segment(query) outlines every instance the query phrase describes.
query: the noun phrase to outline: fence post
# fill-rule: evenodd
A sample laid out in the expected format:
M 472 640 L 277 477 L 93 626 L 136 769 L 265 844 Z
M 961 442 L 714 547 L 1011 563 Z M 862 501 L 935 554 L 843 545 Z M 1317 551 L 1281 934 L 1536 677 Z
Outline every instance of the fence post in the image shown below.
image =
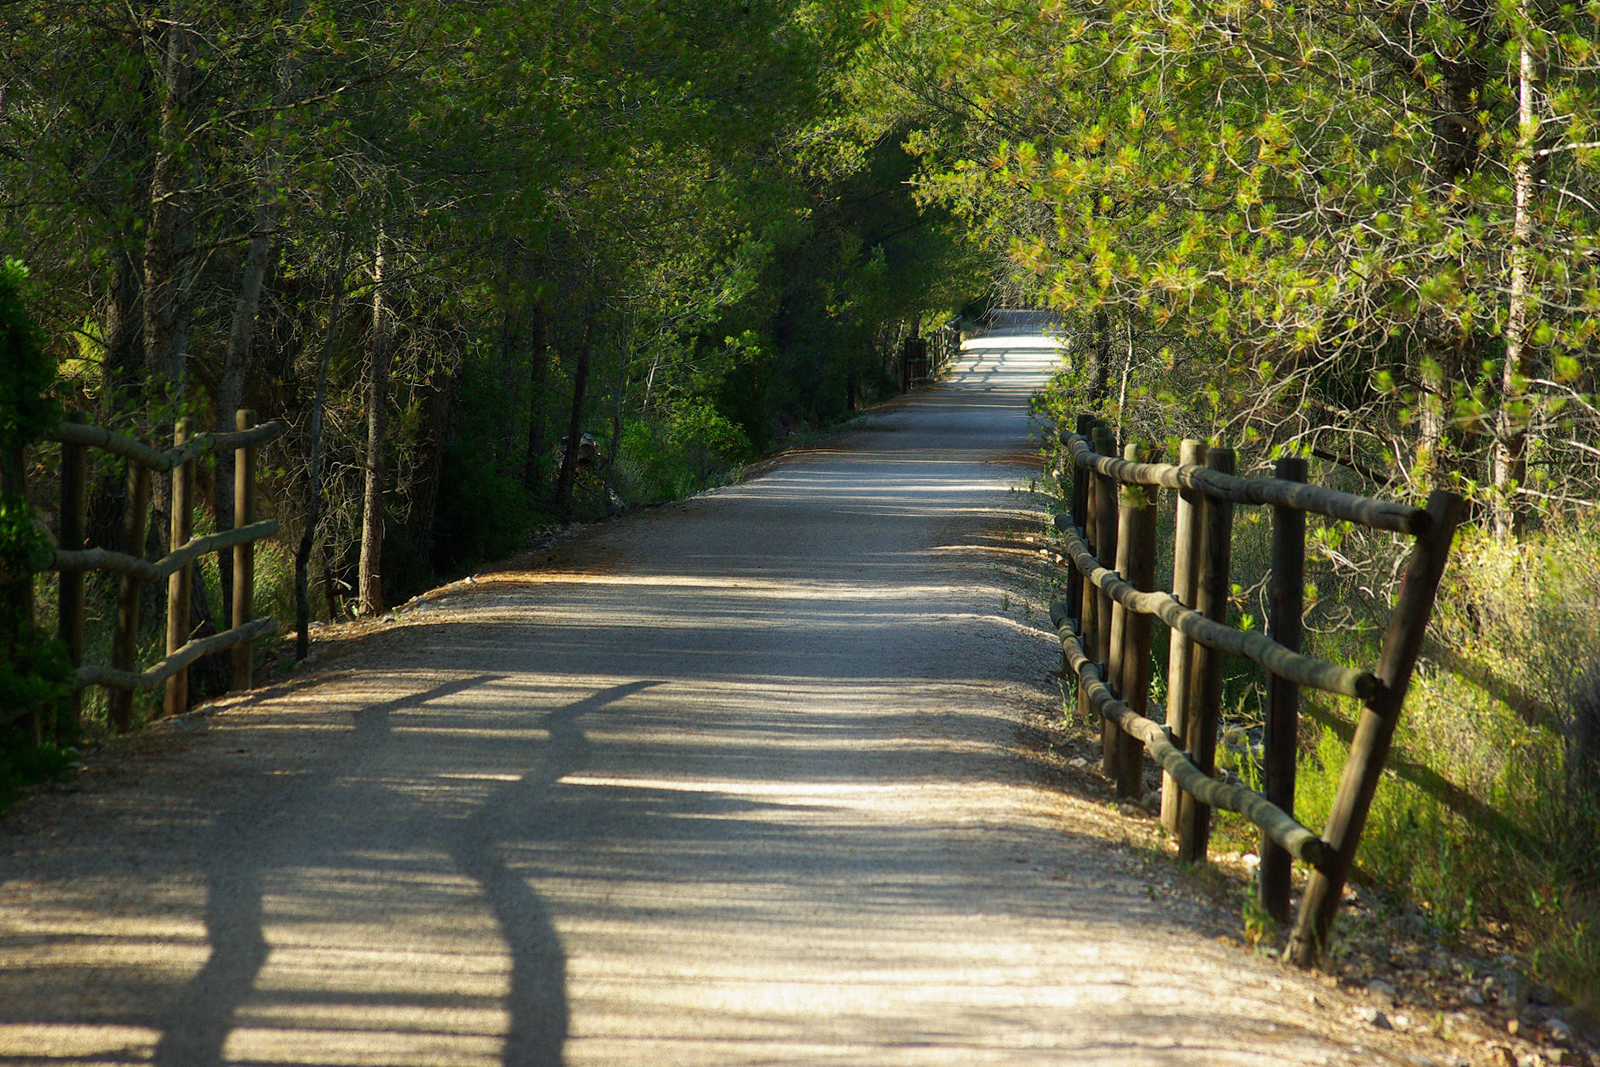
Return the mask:
M 1304 595 L 1305 514 L 1296 508 L 1273 507 L 1273 532 L 1267 636 L 1292 651 L 1301 651 Z M 1266 710 L 1263 738 L 1263 794 L 1283 811 L 1293 816 L 1298 745 L 1299 686 L 1270 672 L 1267 677 Z M 1276 922 L 1286 924 L 1289 918 L 1292 856 L 1263 833 L 1259 853 L 1259 900 Z M 1275 463 L 1275 477 L 1283 481 L 1304 482 L 1308 473 L 1305 459 L 1285 456 Z
M 1072 475 L 1070 513 L 1072 524 L 1087 536 L 1088 524 L 1089 474 L 1070 459 Z M 1065 598 L 1069 611 L 1080 624 L 1080 633 L 1083 620 L 1083 577 L 1074 565 L 1067 569 L 1067 588 Z M 1076 423 L 1076 433 L 1081 437 L 1087 437 L 1092 430 L 1091 416 L 1079 414 Z
M 131 672 L 136 668 L 140 621 L 140 606 L 142 583 L 137 577 L 124 574 L 119 580 L 117 619 L 111 664 L 117 669 Z M 128 462 L 128 494 L 124 519 L 123 551 L 143 559 L 146 554 L 145 538 L 150 504 L 151 478 L 150 471 L 130 458 Z M 117 732 L 126 732 L 131 726 L 134 692 L 119 689 L 112 691 L 110 710 L 111 721 Z
M 86 508 L 86 452 L 83 446 L 64 442 L 61 447 L 59 534 L 59 547 L 64 550 L 79 550 L 85 546 Z M 66 645 L 70 661 L 74 669 L 82 665 L 84 646 L 84 574 L 80 571 L 59 572 L 57 637 Z M 66 711 L 67 721 L 55 723 L 55 733 L 59 740 L 69 733 L 75 736 L 81 725 L 82 693 L 76 687 L 69 696 Z M 67 422 L 81 424 L 87 420 L 82 412 L 71 411 L 64 414 Z
M 1117 482 L 1108 475 L 1095 473 L 1093 489 L 1094 499 L 1093 520 L 1097 528 L 1093 548 L 1100 566 L 1115 565 L 1117 546 Z M 1094 601 L 1096 642 L 1094 658 L 1100 664 L 1105 675 L 1109 677 L 1112 601 L 1107 594 L 1094 587 Z M 1115 775 L 1115 747 L 1119 729 L 1108 720 L 1101 719 L 1103 771 L 1109 779 Z M 1116 456 L 1115 438 L 1110 428 L 1096 424 L 1092 436 L 1095 450 L 1099 455 Z
M 1095 659 L 1100 636 L 1097 621 L 1098 590 L 1094 585 L 1083 578 L 1075 566 L 1068 568 L 1077 577 L 1076 584 L 1079 590 L 1078 619 L 1085 657 Z M 1096 474 L 1082 467 L 1075 467 L 1075 496 L 1081 495 L 1083 503 L 1081 530 L 1090 553 L 1097 551 L 1099 528 L 1096 507 Z M 1093 709 L 1087 690 L 1080 679 L 1078 690 L 1078 711 L 1080 719 L 1091 723 L 1098 718 Z M 1091 415 L 1081 415 L 1078 421 L 1079 432 L 1089 443 L 1091 450 L 1096 448 L 1094 436 L 1095 420 Z
M 1381 686 L 1361 715 L 1336 797 L 1324 829 L 1325 861 L 1311 874 L 1287 949 L 1292 962 L 1305 967 L 1314 963 L 1330 931 L 1387 755 L 1421 646 L 1464 502 L 1456 494 L 1436 489 L 1427 499 L 1429 522 L 1413 548 L 1390 621 L 1377 674 Z
M 1193 648 L 1189 686 L 1190 701 L 1185 713 L 1185 738 L 1192 761 L 1207 775 L 1214 772 L 1221 688 L 1222 654 L 1199 643 Z M 1196 579 L 1197 610 L 1212 621 L 1225 622 L 1230 582 L 1232 503 L 1207 496 L 1203 505 L 1203 536 L 1199 572 Z M 1206 859 L 1210 828 L 1210 809 L 1185 791 L 1180 802 L 1179 827 L 1179 856 L 1186 863 L 1200 863 Z M 1207 453 L 1207 468 L 1225 474 L 1235 473 L 1235 455 L 1232 449 L 1210 448 Z
M 239 627 L 253 620 L 254 542 L 236 545 L 233 550 L 232 583 L 232 627 Z M 236 449 L 235 456 L 234 514 L 236 528 L 255 522 L 255 475 L 256 447 L 251 445 Z M 247 689 L 251 687 L 253 678 L 253 641 L 245 641 L 234 647 L 232 654 L 231 689 Z M 251 429 L 255 422 L 255 413 L 247 408 L 236 412 L 236 428 L 241 431 Z
M 192 508 L 194 480 L 193 460 L 186 460 L 172 469 L 172 476 L 169 551 L 175 551 L 189 540 L 192 534 Z M 189 635 L 189 608 L 192 568 L 192 562 L 181 567 L 168 578 L 168 612 L 166 636 L 166 653 L 169 657 L 185 644 Z M 165 685 L 164 714 L 168 716 L 181 714 L 188 709 L 188 669 L 183 667 L 168 678 Z M 182 417 L 175 424 L 174 447 L 181 447 L 189 438 L 190 418 Z
M 1148 697 L 1150 618 L 1114 602 L 1111 625 L 1109 670 L 1112 692 L 1138 715 L 1146 715 Z M 1140 591 L 1149 592 L 1154 585 L 1155 511 L 1152 491 L 1140 485 L 1120 485 L 1116 569 L 1123 579 Z M 1119 795 L 1136 800 L 1142 795 L 1143 744 L 1108 721 L 1113 737 L 1111 759 Z M 1152 450 L 1131 442 L 1124 446 L 1124 459 L 1130 462 L 1145 462 L 1152 458 Z
M 1179 489 L 1176 495 L 1174 549 L 1173 595 L 1184 606 L 1194 608 L 1196 603 L 1196 582 L 1202 529 L 1203 495 L 1193 489 Z M 1189 674 L 1194 642 L 1174 627 L 1170 632 L 1166 725 L 1173 744 L 1182 750 L 1188 751 L 1185 717 L 1189 698 Z M 1177 836 L 1181 791 L 1170 774 L 1163 772 L 1161 822 L 1170 834 Z M 1206 443 L 1193 439 L 1184 439 L 1180 446 L 1179 464 L 1187 466 L 1204 464 L 1206 456 Z

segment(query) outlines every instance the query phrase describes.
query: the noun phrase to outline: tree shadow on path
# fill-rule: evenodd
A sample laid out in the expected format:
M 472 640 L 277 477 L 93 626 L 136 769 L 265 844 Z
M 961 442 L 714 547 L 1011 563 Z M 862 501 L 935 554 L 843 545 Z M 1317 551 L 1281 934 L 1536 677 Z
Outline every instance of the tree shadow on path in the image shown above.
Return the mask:
M 553 816 L 542 804 L 557 781 L 584 765 L 590 746 L 578 722 L 578 717 L 661 683 L 640 681 L 614 686 L 550 712 L 542 723 L 549 733 L 539 764 L 517 780 L 496 791 L 451 837 L 449 848 L 461 871 L 482 885 L 511 957 L 510 987 L 507 999 L 509 1025 L 500 1058 L 505 1067 L 560 1067 L 569 1028 L 569 1007 L 566 992 L 566 957 L 548 910 L 525 879 L 507 865 L 498 846 L 510 834 L 527 831 Z
M 263 879 L 272 865 L 276 835 L 328 801 L 327 793 L 392 738 L 391 715 L 498 680 L 487 673 L 442 684 L 425 691 L 356 710 L 352 738 L 341 755 L 316 772 L 280 784 L 262 771 L 259 788 L 245 790 L 247 795 L 264 798 L 222 814 L 212 826 L 206 861 L 207 896 L 204 918 L 210 952 L 204 965 L 177 995 L 164 1020 L 153 1060 L 156 1067 L 220 1067 L 238 1010 L 250 999 L 271 951 L 264 932 Z M 558 780 L 581 765 L 589 750 L 578 717 L 659 683 L 642 681 L 615 686 L 551 712 L 540 723 L 548 733 L 529 772 L 498 789 L 465 820 L 452 820 L 442 829 L 446 848 L 459 869 L 482 887 L 512 962 L 506 1005 L 510 1020 L 500 1060 L 509 1067 L 550 1067 L 561 1064 L 568 1027 L 565 957 L 548 910 L 525 881 L 499 856 L 498 843 L 510 834 L 533 827 L 550 815 L 541 812 L 541 801 Z

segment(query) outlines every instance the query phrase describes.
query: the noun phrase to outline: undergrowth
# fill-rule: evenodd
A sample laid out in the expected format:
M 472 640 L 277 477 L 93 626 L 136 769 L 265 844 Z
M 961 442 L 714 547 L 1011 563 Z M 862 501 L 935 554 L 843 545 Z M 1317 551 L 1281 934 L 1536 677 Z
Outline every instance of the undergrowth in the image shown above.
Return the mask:
M 1414 905 L 1446 940 L 1484 934 L 1515 945 L 1533 976 L 1557 989 L 1592 1020 L 1600 1018 L 1600 558 L 1594 551 L 1600 520 L 1555 518 L 1519 542 L 1503 541 L 1470 524 L 1459 532 L 1392 750 L 1356 859 L 1358 876 L 1396 909 Z M 1375 669 L 1405 547 L 1402 539 L 1313 519 L 1308 525 L 1306 650 L 1322 659 Z M 1325 825 L 1361 709 L 1356 702 L 1303 691 L 1295 816 L 1314 829 Z M 1224 685 L 1219 767 L 1258 787 L 1263 685 L 1255 665 L 1229 660 Z M 1230 622 L 1247 628 L 1263 626 L 1271 529 L 1257 508 L 1236 510 Z M 1219 847 L 1255 851 L 1260 834 L 1241 817 L 1218 812 Z M 1153 643 L 1151 714 L 1162 717 L 1167 632 L 1157 625 Z M 1170 503 L 1165 500 L 1158 587 L 1170 587 Z M 1041 411 L 1065 417 L 1071 394 L 1058 392 L 1039 401 Z M 1313 464 L 1312 481 L 1330 484 L 1338 472 Z

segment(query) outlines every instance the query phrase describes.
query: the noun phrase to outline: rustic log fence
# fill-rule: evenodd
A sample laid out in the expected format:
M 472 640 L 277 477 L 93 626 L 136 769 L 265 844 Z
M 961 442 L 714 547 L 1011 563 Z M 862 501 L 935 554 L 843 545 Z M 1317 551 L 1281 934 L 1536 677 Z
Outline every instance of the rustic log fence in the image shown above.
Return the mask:
M 952 319 L 930 333 L 929 337 L 913 336 L 905 338 L 902 344 L 901 363 L 901 384 L 904 391 L 936 379 L 960 350 L 961 336 L 956 319 Z
M 960 351 L 962 339 L 958 318 L 952 318 L 937 329 L 933 331 L 928 340 L 929 370 L 929 378 L 938 378 Z
M 1156 451 L 1129 442 L 1118 459 L 1111 430 L 1086 416 L 1061 436 L 1073 472 L 1070 513 L 1055 515 L 1069 566 L 1066 596 L 1050 607 L 1068 667 L 1077 680 L 1080 713 L 1101 717 L 1104 769 L 1123 797 L 1139 797 L 1145 751 L 1163 768 L 1160 816 L 1187 863 L 1206 859 L 1212 808 L 1241 813 L 1262 830 L 1258 889 L 1263 907 L 1281 923 L 1289 920 L 1292 858 L 1312 867 L 1286 953 L 1299 965 L 1313 964 L 1331 928 L 1398 721 L 1463 504 L 1453 492 L 1434 492 L 1423 509 L 1306 484 L 1306 464 L 1297 458 L 1279 459 L 1273 477 L 1238 477 L 1233 450 L 1184 440 L 1177 465 L 1154 462 Z M 1376 671 L 1367 672 L 1319 660 L 1301 653 L 1306 512 L 1415 538 Z M 1300 687 L 1308 687 L 1361 700 L 1364 705 L 1332 810 L 1320 836 L 1293 816 Z M 1224 654 L 1252 659 L 1267 672 L 1262 793 L 1214 778 Z M 1273 533 L 1267 632 L 1245 631 L 1226 624 L 1233 514 L 1236 504 L 1270 507 Z M 1147 717 L 1152 618 L 1170 627 L 1166 723 Z M 1175 494 L 1173 590 L 1155 590 L 1157 494 L 1164 487 Z
M 275 619 L 253 618 L 254 542 L 278 532 L 276 520 L 255 520 L 256 448 L 281 436 L 285 426 L 276 421 L 257 425 L 248 409 L 238 411 L 235 432 L 190 434 L 189 418 L 177 420 L 173 448 L 163 451 L 118 433 L 85 423 L 81 415 L 71 414 L 48 438 L 61 444 L 58 546 L 47 568 L 59 573 L 58 637 L 65 643 L 75 671 L 68 717 L 74 733 L 79 726 L 83 690 L 95 684 L 111 689 L 110 722 L 119 733 L 130 728 L 134 693 L 164 685 L 163 714 L 172 715 L 188 709 L 188 668 L 204 655 L 232 649 L 231 689 L 249 688 L 252 683 L 253 641 L 277 630 Z M 89 447 L 124 458 L 128 465 L 128 492 L 123 539 L 130 553 L 85 546 L 86 491 Z M 234 559 L 231 628 L 200 640 L 191 638 L 190 599 L 194 563 L 204 555 L 231 551 Z M 234 452 L 235 528 L 198 538 L 193 537 L 195 463 L 206 454 Z M 96 569 L 120 574 L 111 664 L 83 664 L 85 615 L 84 576 Z M 137 670 L 141 585 L 162 581 L 168 584 L 165 658 L 141 672 Z M 169 552 L 154 563 L 144 557 L 153 475 L 171 474 Z M 0 714 L 0 725 L 16 716 Z

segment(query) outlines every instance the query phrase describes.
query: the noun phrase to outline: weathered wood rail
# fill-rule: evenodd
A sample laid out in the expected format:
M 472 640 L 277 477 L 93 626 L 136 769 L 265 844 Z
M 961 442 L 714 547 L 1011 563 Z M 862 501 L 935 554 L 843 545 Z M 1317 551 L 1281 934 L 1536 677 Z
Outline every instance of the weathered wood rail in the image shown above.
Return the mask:
M 58 637 L 65 643 L 76 674 L 68 716 L 77 727 L 83 690 L 95 684 L 111 689 L 110 721 L 118 732 L 130 728 L 135 691 L 164 686 L 163 714 L 177 714 L 188 708 L 188 669 L 198 658 L 232 649 L 231 688 L 248 688 L 252 683 L 253 641 L 276 630 L 276 620 L 254 617 L 254 543 L 278 531 L 276 520 L 256 520 L 256 448 L 281 436 L 285 428 L 277 421 L 256 425 L 251 411 L 238 411 L 235 432 L 190 434 L 188 418 L 177 420 L 173 448 L 162 450 L 104 428 L 87 424 L 74 413 L 47 437 L 61 444 L 58 546 L 47 568 L 59 573 Z M 86 491 L 89 447 L 127 459 L 128 492 L 122 540 L 132 553 L 85 546 Z M 231 628 L 204 638 L 192 638 L 190 618 L 192 570 L 201 556 L 233 552 Z M 195 463 L 206 454 L 234 452 L 234 528 L 198 538 L 193 536 Z M 98 569 L 120 574 L 111 664 L 84 664 L 85 574 Z M 168 584 L 165 658 L 142 671 L 137 670 L 141 585 L 162 581 Z M 146 542 L 153 474 L 171 474 L 168 554 L 153 562 L 136 553 Z M 0 714 L 0 724 L 15 717 Z
M 1075 430 L 1060 433 L 1073 472 L 1070 513 L 1055 516 L 1069 566 L 1067 595 L 1050 607 L 1068 668 L 1077 679 L 1079 711 L 1102 719 L 1104 768 L 1124 797 L 1139 797 L 1145 751 L 1162 767 L 1161 821 L 1178 839 L 1180 857 L 1191 863 L 1206 859 L 1212 808 L 1241 813 L 1262 830 L 1259 878 L 1260 903 L 1280 922 L 1289 921 L 1292 858 L 1312 867 L 1286 952 L 1297 964 L 1311 965 L 1327 940 L 1391 743 L 1463 505 L 1455 493 L 1434 492 L 1422 509 L 1306 484 L 1306 463 L 1297 457 L 1278 460 L 1273 478 L 1236 476 L 1234 451 L 1184 440 L 1177 465 L 1155 462 L 1155 450 L 1127 442 L 1119 459 L 1112 431 L 1084 415 Z M 1301 652 L 1307 512 L 1413 537 L 1414 541 L 1376 670 L 1367 672 L 1323 661 Z M 1320 835 L 1293 818 L 1300 688 L 1304 686 L 1357 699 L 1364 705 L 1332 810 Z M 1214 778 L 1224 654 L 1249 658 L 1266 672 L 1263 793 Z M 1226 625 L 1234 505 L 1262 505 L 1272 509 L 1273 535 L 1267 630 L 1264 634 Z M 1173 490 L 1175 526 L 1172 591 L 1154 589 L 1158 488 Z M 1147 716 L 1152 618 L 1170 629 L 1165 724 Z

